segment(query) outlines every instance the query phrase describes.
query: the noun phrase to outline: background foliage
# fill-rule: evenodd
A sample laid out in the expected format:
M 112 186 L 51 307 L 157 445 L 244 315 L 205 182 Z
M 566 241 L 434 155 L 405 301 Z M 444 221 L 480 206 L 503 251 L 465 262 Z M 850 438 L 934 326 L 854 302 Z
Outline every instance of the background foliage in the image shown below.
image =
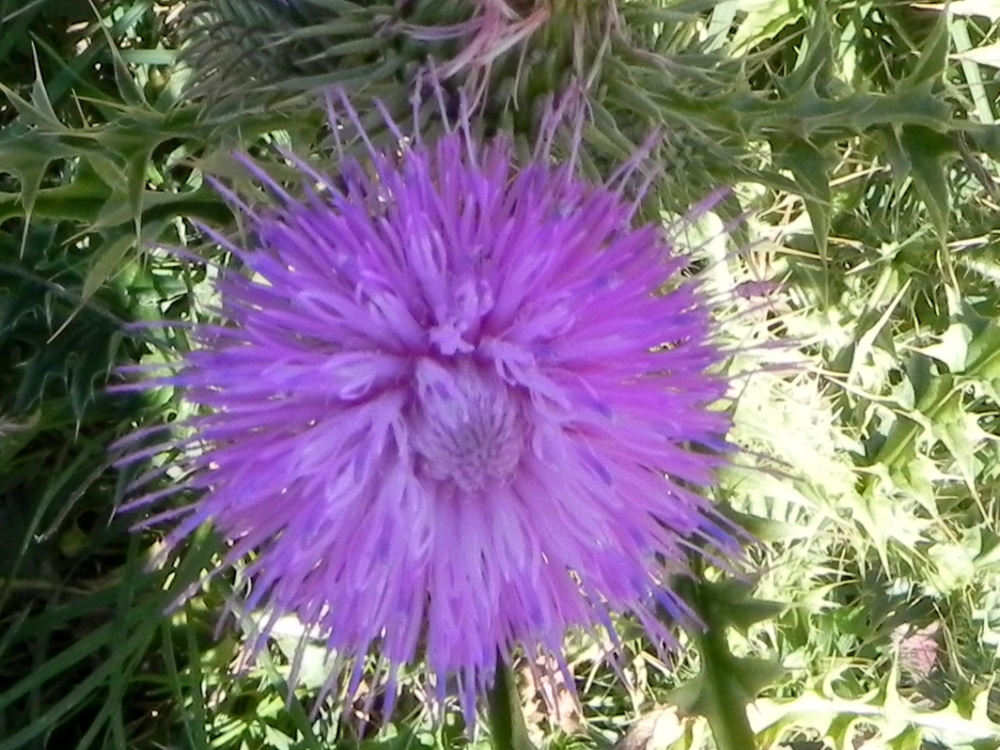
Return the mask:
M 724 669 L 764 748 L 1000 748 L 1000 698 L 993 679 L 1000 645 L 1000 447 L 1000 217 L 997 184 L 1000 155 L 1000 13 L 989 0 L 937 4 L 881 0 L 807 3 L 791 0 L 510 3 L 531 31 L 496 58 L 463 60 L 458 40 L 418 40 L 413 28 L 442 27 L 473 17 L 466 2 L 360 3 L 338 0 L 155 3 L 150 0 L 0 0 L 0 749 L 107 747 L 276 748 L 461 746 L 468 743 L 457 717 L 434 729 L 413 681 L 396 716 L 381 718 L 373 695 L 361 730 L 333 704 L 310 714 L 326 655 L 310 650 L 302 684 L 286 703 L 283 680 L 296 623 L 264 663 L 233 677 L 250 612 L 215 633 L 218 614 L 240 577 L 203 585 L 194 601 L 165 617 L 165 606 L 212 564 L 215 543 L 206 535 L 154 573 L 145 565 L 158 548 L 156 534 L 128 534 L 129 519 L 114 514 L 129 477 L 111 467 L 108 446 L 137 427 L 172 419 L 184 408 L 172 393 L 129 398 L 106 393 L 120 365 L 157 361 L 188 345 L 182 334 L 127 326 L 133 322 L 196 319 L 213 293 L 209 267 L 156 248 L 162 243 L 212 257 L 193 221 L 235 230 L 235 219 L 203 176 L 241 180 L 228 154 L 248 148 L 279 174 L 274 143 L 315 152 L 322 114 L 307 107 L 303 92 L 332 83 L 383 97 L 394 114 L 409 116 L 407 86 L 425 63 L 454 67 L 454 85 L 485 91 L 483 126 L 533 138 L 547 97 L 584 74 L 591 83 L 586 168 L 597 176 L 634 152 L 650 132 L 661 128 L 656 210 L 677 212 L 721 184 L 734 188 L 716 223 L 749 215 L 734 237 L 736 256 L 707 222 L 699 251 L 716 260 L 713 283 L 736 295 L 726 335 L 790 342 L 764 359 L 735 358 L 735 437 L 750 458 L 725 474 L 717 495 L 759 537 L 749 581 L 736 582 L 708 569 L 689 594 L 724 643 L 691 642 L 667 662 L 624 621 L 623 682 L 594 641 L 574 636 L 566 646 L 578 700 L 546 663 L 518 672 L 529 731 L 545 747 L 711 748 L 703 712 L 716 700 L 703 676 Z

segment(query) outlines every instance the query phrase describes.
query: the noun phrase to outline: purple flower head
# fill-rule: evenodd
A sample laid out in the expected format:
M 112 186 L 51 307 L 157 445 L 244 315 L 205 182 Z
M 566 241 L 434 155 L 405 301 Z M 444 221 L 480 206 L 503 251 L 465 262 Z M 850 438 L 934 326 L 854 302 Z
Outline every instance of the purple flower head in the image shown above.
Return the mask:
M 392 695 L 400 666 L 423 659 L 438 698 L 454 690 L 471 718 L 477 693 L 491 684 L 499 658 L 508 659 L 515 647 L 558 653 L 567 629 L 612 629 L 610 613 L 630 610 L 658 637 L 666 633 L 655 612 L 661 605 L 681 616 L 686 611 L 665 580 L 703 540 L 735 548 L 734 535 L 694 487 L 707 485 L 723 460 L 728 416 L 710 408 L 727 390 L 706 293 L 697 282 L 680 276 L 685 264 L 657 226 L 634 227 L 635 202 L 619 187 L 590 184 L 542 155 L 518 167 L 511 144 L 501 137 L 483 146 L 460 127 L 427 144 L 417 133 L 397 153 L 371 150 L 365 165 L 347 160 L 338 178 L 317 173 L 300 159 L 304 197 L 292 196 L 251 165 L 279 198 L 271 208 L 247 210 L 253 239 L 247 248 L 215 235 L 246 267 L 224 271 L 219 284 L 221 325 L 197 327 L 199 343 L 177 372 L 137 386 L 178 385 L 203 414 L 189 422 L 195 437 L 182 441 L 189 486 L 199 492 L 170 537 L 175 543 L 208 520 L 231 545 L 227 564 L 256 552 L 246 571 L 254 585 L 245 606 L 269 611 L 262 636 L 281 615 L 293 614 L 318 631 L 357 679 L 365 655 L 380 654 Z

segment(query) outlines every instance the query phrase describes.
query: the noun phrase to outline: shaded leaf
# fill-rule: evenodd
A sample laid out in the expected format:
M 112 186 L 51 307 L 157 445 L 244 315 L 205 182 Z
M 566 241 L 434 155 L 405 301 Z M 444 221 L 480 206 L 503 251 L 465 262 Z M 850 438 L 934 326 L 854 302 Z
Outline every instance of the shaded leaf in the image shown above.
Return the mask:
M 929 129 L 918 126 L 904 127 L 899 139 L 901 146 L 909 158 L 911 175 L 929 211 L 936 231 L 942 242 L 947 240 L 951 204 L 950 193 L 944 163 L 944 155 L 951 149 L 951 142 L 944 136 Z
M 832 195 L 829 180 L 830 165 L 828 159 L 820 149 L 803 139 L 783 137 L 772 141 L 772 149 L 777 156 L 778 167 L 790 171 L 802 189 L 803 200 L 813 228 L 816 245 L 821 256 L 825 261 L 830 228 L 830 216 Z

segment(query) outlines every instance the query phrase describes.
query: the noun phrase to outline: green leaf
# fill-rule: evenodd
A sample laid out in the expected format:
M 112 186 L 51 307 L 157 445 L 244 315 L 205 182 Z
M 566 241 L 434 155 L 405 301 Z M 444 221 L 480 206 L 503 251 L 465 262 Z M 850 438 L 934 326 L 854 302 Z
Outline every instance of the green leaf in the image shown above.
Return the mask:
M 1000 325 L 991 322 L 969 342 L 965 370 L 968 375 L 984 379 L 1000 378 Z
M 129 105 L 148 108 L 149 104 L 142 89 L 134 80 L 132 72 L 126 64 L 109 34 L 106 28 L 102 26 L 108 38 L 109 49 L 112 59 L 116 86 L 123 102 Z
M 941 83 L 946 69 L 950 42 L 950 35 L 948 27 L 948 12 L 938 13 L 933 30 L 928 39 L 922 42 L 922 51 L 916 65 L 913 70 L 899 85 L 900 89 L 917 88 Z
M 95 255 L 83 283 L 81 294 L 81 305 L 86 304 L 103 284 L 113 276 L 128 253 L 135 245 L 135 237 L 130 234 L 125 234 L 112 241 L 103 245 Z
M 31 98 L 31 102 L 37 112 L 41 113 L 45 118 L 49 122 L 59 123 L 60 121 L 53 107 L 46 88 L 36 54 L 35 56 L 36 76 L 32 87 Z
M 753 595 L 754 584 L 748 581 L 732 577 L 728 577 L 718 581 L 704 581 L 698 584 L 703 607 L 711 607 L 711 620 L 717 627 L 725 625 L 734 628 L 745 635 L 752 625 L 775 617 L 786 609 L 786 605 L 782 603 L 757 599 Z
M 833 76 L 833 63 L 834 53 L 833 44 L 834 36 L 831 32 L 826 4 L 818 3 L 815 7 L 814 15 L 809 24 L 800 57 L 794 70 L 786 78 L 776 82 L 779 88 L 789 95 L 807 88 L 824 90 Z
M 786 169 L 792 173 L 801 188 L 804 204 L 814 231 L 814 237 L 818 252 L 825 262 L 830 228 L 830 212 L 832 197 L 829 179 L 830 164 L 828 158 L 820 149 L 803 139 L 785 136 L 772 139 L 772 152 L 776 155 L 778 168 Z
M 967 323 L 953 322 L 939 338 L 938 343 L 914 349 L 943 363 L 947 366 L 950 373 L 955 374 L 962 373 L 965 369 L 968 358 L 969 347 L 972 336 L 972 332 Z
M 45 95 L 38 103 L 26 100 L 5 84 L 0 83 L 0 92 L 4 93 L 26 123 L 55 131 L 62 131 L 66 129 L 52 111 L 51 104 Z M 33 90 L 33 100 L 38 92 L 36 86 Z
M 903 127 L 899 137 L 900 146 L 908 158 L 910 165 L 910 173 L 921 196 L 930 213 L 933 225 L 941 242 L 947 242 L 950 213 L 950 192 L 943 160 L 945 155 L 952 147 L 951 141 L 946 137 L 928 128 L 920 126 Z
M 971 493 L 977 494 L 977 485 L 976 478 L 978 474 L 976 453 L 982 440 L 990 436 L 981 429 L 976 416 L 967 412 L 964 407 L 960 392 L 955 392 L 936 412 L 935 417 L 931 422 L 931 432 L 946 448 L 959 468 L 962 477 Z

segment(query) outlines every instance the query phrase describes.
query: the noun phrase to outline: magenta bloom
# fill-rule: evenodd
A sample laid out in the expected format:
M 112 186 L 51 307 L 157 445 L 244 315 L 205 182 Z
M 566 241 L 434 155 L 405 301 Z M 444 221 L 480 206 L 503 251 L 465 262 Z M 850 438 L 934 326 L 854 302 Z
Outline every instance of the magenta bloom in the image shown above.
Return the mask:
M 340 179 L 314 173 L 302 162 L 304 197 L 293 197 L 258 173 L 278 196 L 275 207 L 248 211 L 253 242 L 247 248 L 216 236 L 247 268 L 224 272 L 219 285 L 222 325 L 200 327 L 199 344 L 176 373 L 139 386 L 174 384 L 205 412 L 190 424 L 196 437 L 184 441 L 189 486 L 201 492 L 173 533 L 175 542 L 209 519 L 230 544 L 229 563 L 256 552 L 247 570 L 254 586 L 247 607 L 296 616 L 320 631 L 346 664 L 381 654 L 392 694 L 398 666 L 424 659 L 438 695 L 455 690 L 472 716 L 476 694 L 491 684 L 497 663 L 518 646 L 558 653 L 568 628 L 611 628 L 610 612 L 631 610 L 658 636 L 657 605 L 683 616 L 684 608 L 667 586 L 666 574 L 685 570 L 685 558 L 701 539 L 733 545 L 731 533 L 695 488 L 710 483 L 725 449 L 728 416 L 708 408 L 726 392 L 708 302 L 698 283 L 680 276 L 684 263 L 657 226 L 633 227 L 634 204 L 610 187 L 593 185 L 541 158 L 518 167 L 505 139 L 482 146 L 460 130 L 425 145 L 418 136 L 398 153 L 373 153 L 366 167 L 348 161 Z

